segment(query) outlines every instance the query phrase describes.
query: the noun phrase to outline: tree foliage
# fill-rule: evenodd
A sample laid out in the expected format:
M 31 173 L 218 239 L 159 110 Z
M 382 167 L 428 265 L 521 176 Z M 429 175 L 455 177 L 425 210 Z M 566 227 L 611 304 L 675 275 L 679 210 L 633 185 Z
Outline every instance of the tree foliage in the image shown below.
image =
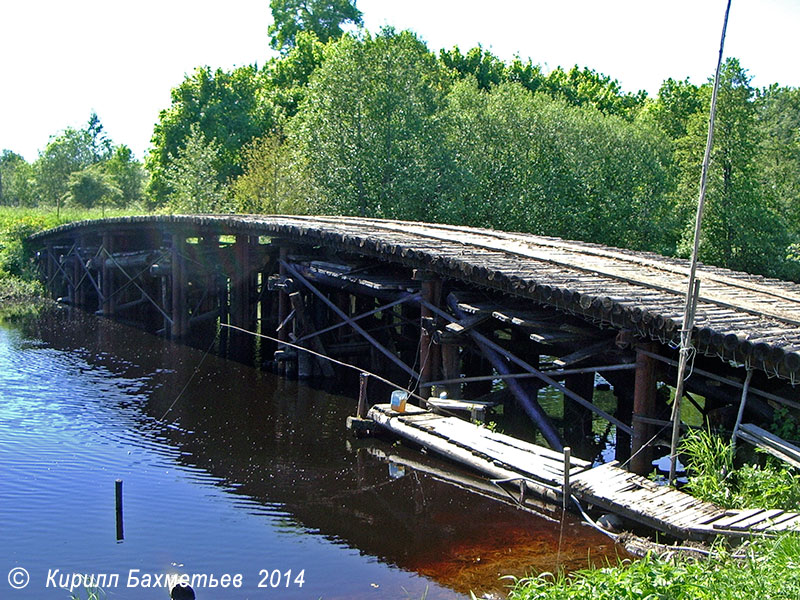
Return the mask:
M 355 0 L 269 0 L 274 23 L 269 26 L 270 44 L 275 49 L 285 53 L 295 47 L 300 31 L 313 32 L 318 39 L 323 42 L 340 37 L 344 32 L 341 26 L 348 23 L 355 25 L 362 25 L 362 12 L 356 8 Z
M 701 260 L 733 269 L 773 275 L 789 275 L 791 266 L 785 260 L 787 249 L 791 241 L 784 217 L 780 211 L 774 191 L 759 175 L 759 147 L 757 141 L 757 109 L 753 100 L 755 91 L 750 84 L 750 78 L 736 59 L 727 59 L 721 71 L 714 143 L 708 179 L 700 252 Z M 707 130 L 707 113 L 712 89 L 710 84 L 700 90 L 705 109 L 692 115 L 688 120 L 686 135 L 678 140 L 676 156 L 679 168 L 678 194 L 682 201 L 695 207 L 698 194 L 701 166 Z M 688 253 L 693 233 L 693 220 L 688 221 L 685 228 L 684 254 Z
M 440 65 L 419 39 L 410 32 L 396 33 L 390 29 L 361 42 L 348 35 L 328 48 L 324 63 L 312 76 L 307 97 L 291 126 L 290 140 L 299 144 L 307 158 L 309 174 L 320 195 L 316 208 L 325 212 L 393 217 L 402 215 L 409 218 L 424 219 L 429 216 L 435 196 L 437 174 L 431 161 L 439 142 L 436 126 L 436 114 L 441 105 L 445 89 L 445 78 Z
M 244 149 L 245 171 L 233 184 L 233 193 L 237 212 L 269 214 L 304 212 L 312 193 L 303 163 L 303 157 L 277 135 L 268 135 L 254 140 Z
M 0 205 L 7 206 L 31 206 L 35 204 L 34 175 L 32 166 L 20 155 L 5 149 L 0 156 Z
M 171 160 L 165 174 L 166 182 L 172 191 L 166 206 L 171 212 L 182 213 L 213 213 L 226 212 L 229 208 L 226 188 L 220 182 L 217 167 L 223 148 L 215 139 L 208 140 L 198 125 L 192 124 L 185 144 Z
M 234 69 L 231 73 L 220 69 L 213 71 L 209 67 L 198 68 L 173 90 L 171 107 L 161 112 L 151 140 L 151 149 L 146 159 L 146 166 L 150 173 L 149 194 L 156 205 L 164 205 L 175 191 L 167 174 L 172 161 L 186 145 L 195 126 L 209 143 L 213 140 L 218 149 L 213 167 L 220 187 L 242 173 L 240 149 L 251 140 L 266 133 L 274 126 L 274 109 L 260 81 L 257 69 L 251 66 Z

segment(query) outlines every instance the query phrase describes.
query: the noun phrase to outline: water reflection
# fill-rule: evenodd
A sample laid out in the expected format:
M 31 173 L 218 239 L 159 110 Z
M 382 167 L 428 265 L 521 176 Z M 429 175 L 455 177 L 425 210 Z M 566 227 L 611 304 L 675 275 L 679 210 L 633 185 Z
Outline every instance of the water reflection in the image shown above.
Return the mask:
M 563 523 L 546 521 L 409 468 L 399 470 L 374 455 L 401 451 L 384 442 L 348 441 L 343 423 L 355 406 L 351 399 L 316 390 L 228 360 L 76 312 L 58 310 L 14 328 L 0 328 L 0 541 L 0 555 L 9 565 L 28 565 L 34 583 L 16 598 L 65 598 L 63 591 L 43 589 L 48 569 L 123 572 L 135 567 L 145 572 L 183 571 L 245 574 L 243 589 L 225 591 L 225 598 L 263 597 L 257 587 L 261 572 L 305 570 L 305 586 L 281 588 L 281 597 L 368 598 L 423 597 L 450 598 L 502 587 L 497 577 L 507 574 L 524 575 L 530 567 L 545 570 L 586 566 L 587 556 L 600 558 L 616 555 L 607 539 L 571 519 Z M 125 479 L 125 542 L 115 544 L 114 479 Z M 163 590 L 116 590 L 116 598 L 164 598 Z

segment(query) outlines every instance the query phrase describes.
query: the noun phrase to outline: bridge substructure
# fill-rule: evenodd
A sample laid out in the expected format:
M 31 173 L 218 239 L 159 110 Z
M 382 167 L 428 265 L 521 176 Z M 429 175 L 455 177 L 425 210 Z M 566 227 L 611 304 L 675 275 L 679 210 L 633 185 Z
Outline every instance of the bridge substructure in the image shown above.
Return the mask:
M 257 333 L 270 339 L 260 347 L 263 361 L 277 371 L 303 378 L 342 377 L 340 368 L 320 354 L 384 376 L 400 388 L 413 390 L 443 411 L 467 408 L 477 415 L 501 402 L 505 410 L 528 414 L 549 446 L 558 451 L 567 443 L 578 455 L 591 452 L 593 414 L 616 427 L 616 458 L 640 474 L 652 471 L 653 442 L 669 424 L 670 386 L 674 385 L 688 264 L 682 260 L 547 237 L 446 225 L 343 217 L 170 215 L 130 217 L 73 223 L 35 235 L 42 278 L 62 302 L 128 322 L 176 339 L 205 339 L 221 330 Z M 696 312 L 692 368 L 685 394 L 706 420 L 731 429 L 745 390 L 747 421 L 770 423 L 777 407 L 800 408 L 800 285 L 701 265 L 701 289 Z M 594 399 L 594 388 L 604 379 L 614 391 L 616 406 L 603 409 Z M 559 391 L 565 400 L 559 410 L 546 410 L 537 393 L 547 386 Z M 231 352 L 252 343 L 253 336 L 230 338 Z

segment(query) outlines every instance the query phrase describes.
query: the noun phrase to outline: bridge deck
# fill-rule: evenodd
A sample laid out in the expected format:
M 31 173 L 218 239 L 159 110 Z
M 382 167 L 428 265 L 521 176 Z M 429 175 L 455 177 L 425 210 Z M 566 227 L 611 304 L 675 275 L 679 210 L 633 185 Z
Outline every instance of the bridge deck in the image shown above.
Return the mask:
M 688 268 L 686 261 L 661 256 L 539 236 L 446 225 L 341 217 L 265 216 L 200 216 L 126 217 L 66 225 L 34 236 L 42 242 L 54 244 L 79 232 L 88 235 L 150 227 L 179 228 L 199 234 L 204 231 L 278 237 L 330 247 L 430 271 L 520 296 L 609 326 L 629 329 L 649 338 L 674 345 L 678 342 Z M 701 265 L 697 274 L 702 282 L 696 318 L 696 343 L 700 352 L 760 368 L 795 382 L 800 376 L 800 285 Z

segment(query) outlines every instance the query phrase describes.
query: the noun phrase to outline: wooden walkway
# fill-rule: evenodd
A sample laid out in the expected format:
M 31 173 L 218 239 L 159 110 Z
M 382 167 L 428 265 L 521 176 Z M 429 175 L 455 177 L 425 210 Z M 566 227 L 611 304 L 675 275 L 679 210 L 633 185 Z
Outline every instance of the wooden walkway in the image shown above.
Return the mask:
M 762 534 L 772 534 L 791 529 L 800 530 L 800 513 L 766 509 L 728 510 L 700 500 L 680 491 L 658 484 L 620 468 L 614 463 L 593 467 L 587 461 L 572 459 L 570 464 L 571 494 L 584 505 L 590 504 L 605 511 L 614 513 L 630 521 L 668 534 L 680 539 L 704 540 L 720 535 L 740 537 Z M 528 492 L 552 501 L 560 501 L 564 475 L 564 459 L 561 453 L 505 435 L 454 417 L 444 416 L 409 406 L 406 413 L 397 413 L 388 405 L 374 405 L 367 415 L 385 429 L 428 450 L 477 470 L 497 481 L 520 485 L 521 496 Z

